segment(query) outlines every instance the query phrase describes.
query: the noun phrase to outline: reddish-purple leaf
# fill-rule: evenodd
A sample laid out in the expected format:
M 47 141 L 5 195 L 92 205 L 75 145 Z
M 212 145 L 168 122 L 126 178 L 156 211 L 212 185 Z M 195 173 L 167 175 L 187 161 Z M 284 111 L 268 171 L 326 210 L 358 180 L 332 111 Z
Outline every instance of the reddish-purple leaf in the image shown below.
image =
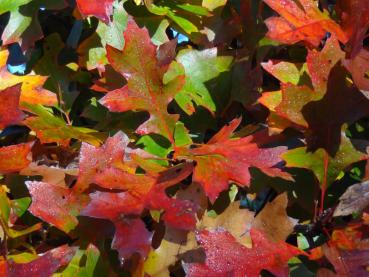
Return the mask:
M 109 189 L 113 189 L 126 190 L 126 192 L 117 193 L 103 192 L 96 192 L 90 195 L 91 201 L 87 207 L 82 212 L 83 215 L 100 218 L 105 218 L 113 221 L 121 215 L 133 215 L 140 214 L 145 208 L 153 210 L 164 210 L 163 220 L 168 224 L 174 227 L 184 229 L 193 229 L 196 222 L 195 217 L 196 207 L 192 202 L 176 199 L 169 198 L 165 193 L 165 189 L 180 182 L 191 174 L 193 169 L 192 164 L 189 163 L 177 166 L 164 171 L 156 176 L 131 174 L 114 168 L 107 169 L 96 178 L 96 183 L 100 186 Z
M 142 257 L 146 257 L 150 250 L 152 235 L 146 228 L 142 220 L 138 219 L 123 219 L 119 221 L 114 222 L 116 230 L 114 238 L 112 242 L 112 248 L 117 250 L 119 253 L 119 257 L 125 259 L 136 253 L 140 254 Z
M 327 92 L 321 100 L 308 102 L 302 109 L 302 113 L 308 124 L 308 146 L 310 150 L 315 150 L 319 148 L 324 148 L 333 157 L 339 148 L 341 137 L 341 129 L 344 123 L 350 124 L 363 117 L 369 114 L 369 100 L 354 86 L 346 81 L 346 71 L 342 66 L 338 65 L 332 69 L 328 79 Z
M 125 156 L 126 149 L 129 142 L 129 138 L 122 132 L 118 132 L 114 137 L 110 137 L 106 140 L 105 144 L 100 147 L 96 147 L 87 143 L 83 143 L 80 151 L 79 164 L 79 174 L 77 182 L 75 186 L 74 185 L 74 190 L 79 192 L 83 191 L 88 188 L 89 185 L 94 182 L 95 176 L 102 171 L 107 168 L 114 164 L 118 164 L 122 163 Z
M 197 263 L 185 264 L 185 269 L 187 276 L 192 277 L 215 276 L 213 277 L 234 276 L 240 276 L 255 277 L 260 276 L 261 270 L 268 270 L 276 276 L 287 276 L 288 272 L 288 260 L 296 255 L 303 254 L 303 252 L 292 246 L 283 242 L 275 243 L 268 241 L 264 235 L 259 231 L 255 229 L 251 229 L 250 233 L 253 245 L 251 249 L 246 247 L 241 244 L 228 232 L 222 229 L 212 231 L 205 230 L 199 233 L 196 237 L 200 245 L 204 248 L 206 255 L 205 263 L 201 264 Z
M 26 185 L 32 198 L 32 202 L 29 210 L 32 214 L 48 223 L 53 225 L 67 233 L 76 227 L 78 221 L 76 217 L 79 213 L 80 209 L 86 204 L 86 198 L 82 195 L 77 195 L 71 190 L 67 188 L 42 182 L 27 181 Z
M 367 31 L 369 28 L 369 6 L 367 1 L 357 0 L 338 0 L 337 2 L 336 9 L 342 21 L 342 26 L 349 40 L 347 44 L 347 49 L 350 53 L 349 55 L 352 59 L 360 52 L 363 47 L 363 41 L 367 35 Z
M 361 90 L 367 92 L 369 91 L 369 79 L 367 76 L 367 72 L 369 72 L 369 51 L 362 48 L 353 59 L 346 59 L 344 62 L 345 67 L 350 71 L 355 85 Z
M 16 277 L 20 276 L 35 277 L 49 277 L 56 271 L 61 267 L 66 265 L 70 262 L 74 255 L 77 249 L 75 247 L 71 247 L 64 245 L 46 252 L 39 256 L 39 258 L 28 263 L 20 264 L 19 262 L 18 264 L 12 261 L 4 262 L 5 269 L 6 275 L 1 276 L 8 277 Z

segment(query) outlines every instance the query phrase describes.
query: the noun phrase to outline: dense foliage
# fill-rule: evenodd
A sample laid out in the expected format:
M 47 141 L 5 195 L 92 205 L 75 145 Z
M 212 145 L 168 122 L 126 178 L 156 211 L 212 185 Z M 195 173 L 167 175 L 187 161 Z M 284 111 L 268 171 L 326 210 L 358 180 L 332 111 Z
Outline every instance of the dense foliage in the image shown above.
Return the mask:
M 369 276 L 369 172 L 367 147 L 369 143 L 369 0 L 84 0 L 0 0 L 0 28 L 2 44 L 0 51 L 0 230 L 1 243 L 0 276 L 209 276 Z

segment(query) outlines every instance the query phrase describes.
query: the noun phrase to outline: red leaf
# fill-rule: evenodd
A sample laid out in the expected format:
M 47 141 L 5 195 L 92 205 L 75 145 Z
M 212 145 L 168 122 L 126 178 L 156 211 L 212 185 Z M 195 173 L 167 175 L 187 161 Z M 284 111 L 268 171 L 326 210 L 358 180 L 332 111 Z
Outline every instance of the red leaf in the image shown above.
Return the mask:
M 137 253 L 141 255 L 142 257 L 146 257 L 150 250 L 152 235 L 146 228 L 144 223 L 139 219 L 123 219 L 123 220 L 115 222 L 116 233 L 112 242 L 112 248 L 118 250 L 120 258 L 129 258 L 132 254 Z
M 325 93 L 327 85 L 329 74 L 331 70 L 335 65 L 339 61 L 345 57 L 345 53 L 341 49 L 338 41 L 333 34 L 327 41 L 322 51 L 310 50 L 308 51 L 307 62 L 308 69 L 312 80 L 315 91 L 321 93 Z
M 347 37 L 338 24 L 337 24 L 326 14 L 320 11 L 315 1 L 311 0 L 299 0 L 299 6 L 294 0 L 264 0 L 270 7 L 281 15 L 281 17 L 269 17 L 265 22 L 269 30 L 267 34 L 270 38 L 287 44 L 293 44 L 300 41 L 304 41 L 317 48 L 327 32 L 335 34 L 340 41 L 344 43 L 347 42 Z
M 94 16 L 100 19 L 106 23 L 108 25 L 110 21 L 110 17 L 113 11 L 113 6 L 114 0 L 97 0 L 99 1 L 93 0 L 77 0 L 77 4 L 78 8 L 82 15 L 87 16 Z
M 352 276 L 363 277 L 368 276 L 369 272 L 367 269 L 367 265 L 369 260 L 369 249 L 345 250 L 340 250 L 332 245 L 323 245 L 323 251 L 328 260 L 331 262 L 335 269 L 337 276 L 341 276 L 346 277 Z
M 192 277 L 217 276 L 221 277 L 226 276 L 240 276 L 255 277 L 259 276 L 261 270 L 265 269 L 277 276 L 287 276 L 288 272 L 288 267 L 287 263 L 290 258 L 304 253 L 298 249 L 290 245 L 283 242 L 273 243 L 267 240 L 263 234 L 255 229 L 251 229 L 250 233 L 253 245 L 251 249 L 246 247 L 241 244 L 228 232 L 221 229 L 213 231 L 206 230 L 199 233 L 196 237 L 200 245 L 204 248 L 206 255 L 206 259 L 204 264 L 185 264 L 185 269 L 187 276 Z
M 82 211 L 82 215 L 100 218 L 105 218 L 114 221 L 122 214 L 127 215 L 139 215 L 145 208 L 155 210 L 164 210 L 163 220 L 168 224 L 176 228 L 187 229 L 193 229 L 196 223 L 195 216 L 196 207 L 192 202 L 169 198 L 165 193 L 165 189 L 180 182 L 192 173 L 192 164 L 188 163 L 186 164 L 177 166 L 164 171 L 156 176 L 131 174 L 115 168 L 111 168 L 102 172 L 95 181 L 100 186 L 109 189 L 113 189 L 126 190 L 126 192 L 119 193 L 97 192 L 90 194 L 91 201 L 87 207 Z
M 32 214 L 53 225 L 67 233 L 76 227 L 78 223 L 76 216 L 78 215 L 81 208 L 85 205 L 86 199 L 73 193 L 70 189 L 42 182 L 27 181 L 26 185 L 32 198 L 32 202 L 29 210 Z
M 14 262 L 10 261 L 5 264 L 6 270 L 6 275 L 1 276 L 17 277 L 15 276 L 40 277 L 48 277 L 50 276 L 61 267 L 68 264 L 73 257 L 76 251 L 76 247 L 71 247 L 64 245 L 46 252 L 41 255 L 35 260 L 28 263 L 22 264 L 18 264 Z
M 166 137 L 172 142 L 174 142 L 173 133 L 178 116 L 167 113 L 167 106 L 184 84 L 185 78 L 181 75 L 165 85 L 162 80 L 167 67 L 165 66 L 160 66 L 156 56 L 156 47 L 151 41 L 148 31 L 145 29 L 140 29 L 133 20 L 130 20 L 124 33 L 125 43 L 123 51 L 120 51 L 110 46 L 107 46 L 107 56 L 110 63 L 116 71 L 120 72 L 128 81 L 128 84 L 122 88 L 110 92 L 100 100 L 100 103 L 105 106 L 111 111 L 116 112 L 122 112 L 131 110 L 146 111 L 150 113 L 150 119 L 137 128 L 137 133 L 142 134 L 157 133 Z
M 16 85 L 3 90 L 0 93 L 0 130 L 10 125 L 16 124 L 22 120 L 26 115 L 19 109 L 19 105 L 21 90 L 21 85 Z
M 31 154 L 31 150 L 33 143 L 24 143 L 26 144 L 21 144 L 4 147 L 0 147 L 0 173 L 9 173 L 19 171 L 28 166 L 31 162 L 31 160 L 27 158 Z
M 126 148 L 129 142 L 129 138 L 122 132 L 118 132 L 114 137 L 110 137 L 106 140 L 105 144 L 100 147 L 96 147 L 87 143 L 83 143 L 80 151 L 79 164 L 79 174 L 77 182 L 75 186 L 74 185 L 74 190 L 81 192 L 88 188 L 89 184 L 93 183 L 96 175 L 108 167 L 115 163 L 122 163 L 125 155 Z
M 194 160 L 197 164 L 194 171 L 193 181 L 201 184 L 210 200 L 214 201 L 223 190 L 227 189 L 230 181 L 236 182 L 242 186 L 249 186 L 250 178 L 249 167 L 259 167 L 262 171 L 270 176 L 278 176 L 287 179 L 291 179 L 291 177 L 287 172 L 282 172 L 279 168 L 275 167 L 281 160 L 278 156 L 288 148 L 284 147 L 266 148 L 261 148 L 253 141 L 255 136 L 250 136 L 243 138 L 231 139 L 229 138 L 240 123 L 240 119 L 235 119 L 229 125 L 224 127 L 206 144 L 190 149 L 183 147 L 176 149 L 175 157 Z
M 50 106 L 55 105 L 58 103 L 56 94 L 48 90 L 43 88 L 44 83 L 49 78 L 46 76 L 34 75 L 33 73 L 26 75 L 20 76 L 12 74 L 8 71 L 7 67 L 7 63 L 9 56 L 8 50 L 2 50 L 0 53 L 0 90 L 14 86 L 21 83 L 21 90 L 20 103 L 38 104 Z

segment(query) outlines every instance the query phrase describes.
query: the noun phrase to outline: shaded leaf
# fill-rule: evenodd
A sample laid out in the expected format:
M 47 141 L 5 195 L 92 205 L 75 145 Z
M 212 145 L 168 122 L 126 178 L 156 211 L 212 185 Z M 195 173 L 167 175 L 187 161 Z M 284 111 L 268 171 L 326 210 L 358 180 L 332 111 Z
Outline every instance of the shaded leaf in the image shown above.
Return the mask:
M 199 106 L 202 106 L 208 109 L 209 111 L 214 112 L 216 107 L 213 99 L 204 83 L 217 77 L 222 73 L 229 70 L 231 66 L 233 58 L 229 56 L 218 56 L 217 49 L 216 48 L 212 48 L 201 51 L 186 49 L 179 52 L 176 58 L 177 62 L 184 66 L 186 77 L 186 82 L 183 88 L 175 97 L 176 101 L 183 110 L 188 114 L 192 114 L 195 110 L 194 103 Z
M 353 146 L 348 138 L 342 135 L 341 143 L 340 147 L 334 157 L 332 157 L 323 149 L 318 149 L 313 153 L 308 151 L 306 147 L 303 147 L 292 149 L 283 154 L 282 157 L 286 162 L 286 167 L 292 167 L 305 168 L 311 170 L 315 175 L 322 186 L 329 186 L 337 178 L 341 171 L 345 170 L 351 164 L 366 158 L 366 155 L 356 150 Z
M 252 228 L 262 231 L 268 239 L 273 242 L 285 241 L 290 234 L 294 231 L 294 227 L 298 221 L 288 217 L 286 210 L 288 204 L 288 200 L 287 193 L 283 193 L 275 198 L 272 202 L 267 203 L 260 213 L 258 213 L 253 223 L 252 224 Z
M 331 156 L 334 156 L 339 147 L 341 135 L 341 129 L 344 123 L 350 124 L 364 116 L 368 115 L 369 109 L 369 100 L 354 86 L 346 82 L 346 72 L 341 66 L 336 65 L 332 70 L 329 76 L 327 88 L 327 92 L 321 100 L 308 102 L 301 111 L 309 126 L 308 143 L 309 149 L 314 150 L 321 148 L 326 149 Z
M 123 220 L 115 222 L 115 226 L 116 230 L 114 238 L 112 242 L 112 248 L 118 250 L 120 259 L 125 259 L 136 253 L 140 254 L 142 257 L 146 257 L 150 249 L 152 234 L 146 229 L 145 225 L 142 220 L 138 219 L 123 219 Z
M 343 195 L 339 198 L 339 203 L 334 212 L 334 216 L 344 216 L 349 215 L 355 213 L 359 213 L 369 205 L 369 183 L 367 180 L 366 182 L 360 183 L 355 184 L 349 187 Z

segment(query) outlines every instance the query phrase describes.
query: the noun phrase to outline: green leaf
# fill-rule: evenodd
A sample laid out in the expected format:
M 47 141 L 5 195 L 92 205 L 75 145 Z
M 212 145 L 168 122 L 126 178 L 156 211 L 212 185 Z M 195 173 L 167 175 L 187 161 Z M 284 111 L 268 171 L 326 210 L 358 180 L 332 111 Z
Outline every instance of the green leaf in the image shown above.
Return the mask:
M 71 261 L 68 265 L 62 272 L 53 274 L 52 277 L 93 277 L 96 266 L 98 261 L 100 257 L 100 253 L 98 249 L 94 245 L 90 244 L 86 250 L 78 249 L 76 253 Z
M 19 10 L 15 10 L 10 13 L 9 23 L 6 26 L 2 35 L 2 39 L 6 45 L 13 42 L 17 42 L 26 29 L 29 27 L 32 21 L 32 17 L 26 16 L 19 12 Z
M 99 21 L 98 27 L 96 31 L 99 36 L 100 36 L 101 40 L 101 44 L 102 44 L 104 48 L 107 44 L 117 49 L 122 50 L 124 46 L 124 40 L 123 33 L 127 25 L 128 15 L 126 11 L 124 10 L 123 5 L 119 5 L 117 2 L 113 4 L 114 9 L 113 14 L 113 18 L 112 22 L 108 25 L 101 21 Z
M 0 14 L 6 13 L 7 12 L 16 10 L 18 7 L 26 4 L 32 1 L 33 0 L 1 0 L 0 3 Z
M 1 186 L 0 189 L 0 208 L 1 218 L 3 222 L 7 225 L 8 224 L 10 212 L 11 208 L 10 201 L 7 195 L 7 187 L 5 186 Z
M 80 127 L 76 127 L 69 125 L 62 119 L 53 115 L 49 110 L 44 107 L 40 105 L 33 105 L 25 104 L 28 110 L 37 115 L 37 116 L 28 117 L 23 123 L 36 132 L 37 135 L 41 142 L 46 143 L 56 142 L 61 144 L 65 144 L 69 142 L 72 138 L 83 141 L 96 146 L 101 144 L 103 139 L 99 133 L 92 129 Z
M 11 204 L 12 208 L 17 216 L 20 217 L 26 212 L 31 202 L 31 198 L 29 197 L 25 197 L 23 198 L 22 198 L 11 200 Z
M 209 111 L 214 112 L 216 108 L 215 103 L 210 94 L 210 93 L 204 83 L 219 76 L 221 73 L 229 70 L 233 60 L 233 58 L 229 56 L 217 56 L 217 48 L 213 48 L 201 51 L 186 49 L 179 52 L 176 60 L 184 66 L 186 77 L 186 82 L 180 93 L 176 95 L 175 99 L 181 108 L 188 114 L 192 114 L 195 110 L 194 103 L 200 106 L 206 107 Z M 177 69 L 178 73 L 181 72 Z
M 198 32 L 198 28 L 190 21 L 182 17 L 177 15 L 173 12 L 172 11 L 168 11 L 167 16 L 172 20 L 181 28 L 187 33 L 190 34 L 194 32 Z
M 182 122 L 177 122 L 176 125 L 174 134 L 175 144 L 177 146 L 183 146 L 192 144 L 192 140 L 190 136 L 189 135 L 188 131 Z
M 193 5 L 187 3 L 185 4 L 181 4 L 175 5 L 179 8 L 197 15 L 202 16 L 207 16 L 211 15 L 207 9 L 201 6 Z
M 346 136 L 342 135 L 341 140 L 341 144 L 335 156 L 336 157 L 330 157 L 328 153 L 323 149 L 319 149 L 313 153 L 308 151 L 306 147 L 294 148 L 281 155 L 284 161 L 285 159 L 287 167 L 293 167 L 309 169 L 313 172 L 322 186 L 327 187 L 333 183 L 337 178 L 342 170 L 343 171 L 350 165 L 361 160 L 365 159 L 366 155 L 356 150 Z

